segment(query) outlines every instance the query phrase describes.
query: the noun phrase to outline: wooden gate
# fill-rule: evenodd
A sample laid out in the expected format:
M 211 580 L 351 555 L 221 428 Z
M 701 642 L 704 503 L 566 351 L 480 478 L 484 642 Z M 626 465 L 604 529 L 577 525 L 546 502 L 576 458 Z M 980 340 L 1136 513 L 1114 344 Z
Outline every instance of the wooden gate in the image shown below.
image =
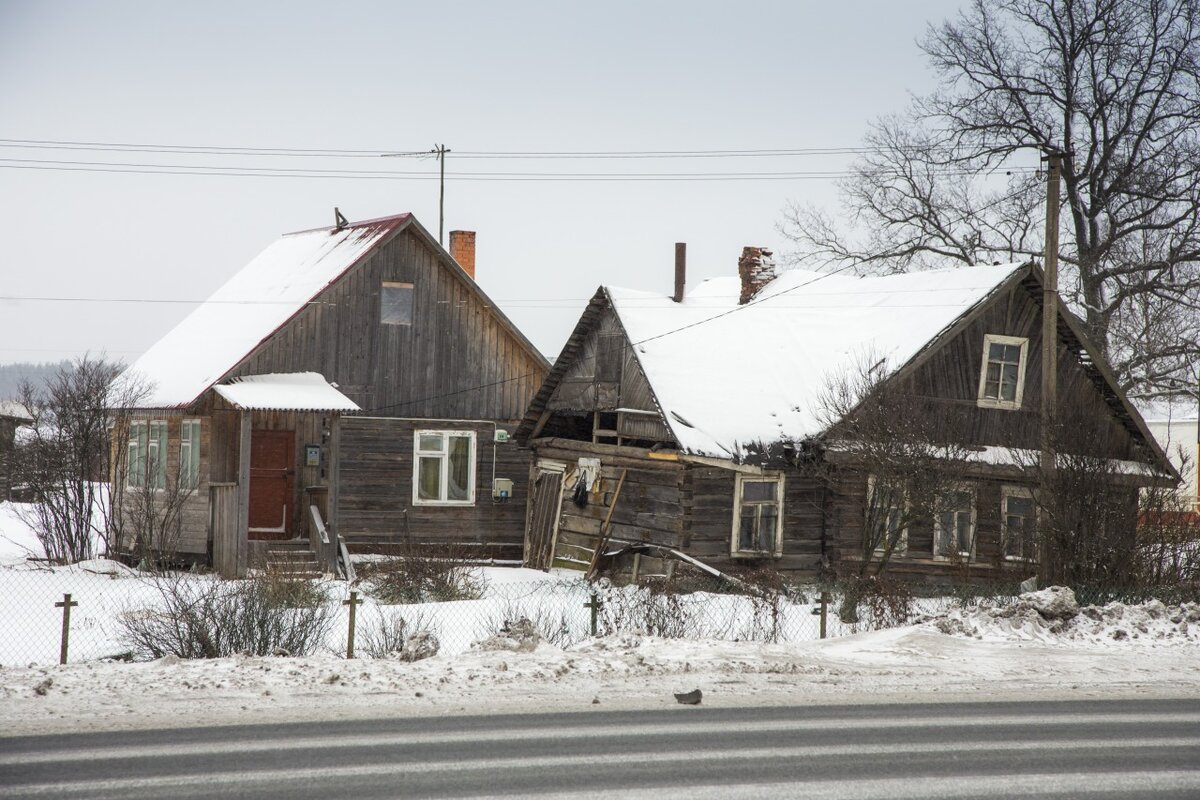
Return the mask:
M 535 468 L 535 475 L 531 491 L 530 509 L 525 542 L 525 566 L 536 569 L 548 570 L 552 561 L 559 525 L 566 465 L 560 462 L 539 460 Z
M 294 461 L 295 431 L 253 430 L 251 435 L 248 538 L 258 540 L 288 539 L 292 537 L 293 519 L 295 466 Z

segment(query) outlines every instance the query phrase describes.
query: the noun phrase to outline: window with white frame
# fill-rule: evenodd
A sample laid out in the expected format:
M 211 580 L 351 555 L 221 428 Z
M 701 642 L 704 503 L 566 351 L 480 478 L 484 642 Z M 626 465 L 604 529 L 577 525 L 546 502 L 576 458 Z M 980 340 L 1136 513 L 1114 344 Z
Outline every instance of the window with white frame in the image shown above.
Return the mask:
M 382 282 L 380 294 L 380 320 L 382 324 L 401 325 L 411 325 L 413 312 L 413 284 L 409 283 L 389 282 Z
M 978 406 L 1011 409 L 1019 409 L 1022 403 L 1028 342 L 1027 338 L 987 334 L 984 339 L 983 359 L 978 392 Z
M 1002 532 L 1002 548 L 1005 558 L 1012 560 L 1037 560 L 1037 541 L 1036 510 L 1032 494 L 1028 489 L 1017 487 L 1003 487 L 1001 498 Z
M 472 505 L 475 498 L 475 431 L 428 431 L 418 430 L 414 436 L 414 476 L 413 503 L 421 505 Z
M 934 556 L 949 557 L 971 558 L 973 551 L 975 532 L 974 494 L 969 489 L 959 489 L 944 493 L 938 500 L 938 513 L 935 520 Z
M 137 420 L 130 423 L 129 441 L 127 447 L 127 485 L 132 488 L 146 487 L 156 489 L 162 489 L 166 487 L 167 422 L 163 420 Z
M 865 535 L 873 540 L 875 553 L 880 554 L 885 553 L 890 545 L 892 555 L 904 553 L 907 548 L 907 527 L 902 527 L 907 507 L 907 502 L 904 489 L 871 475 L 868 479 L 867 505 L 865 511 Z
M 201 419 L 185 419 L 181 422 L 180 435 L 180 448 L 179 469 L 180 487 L 184 489 L 195 489 L 199 486 L 200 466 Z
M 762 476 L 738 474 L 736 480 L 731 555 L 745 557 L 782 556 L 782 516 L 784 476 Z

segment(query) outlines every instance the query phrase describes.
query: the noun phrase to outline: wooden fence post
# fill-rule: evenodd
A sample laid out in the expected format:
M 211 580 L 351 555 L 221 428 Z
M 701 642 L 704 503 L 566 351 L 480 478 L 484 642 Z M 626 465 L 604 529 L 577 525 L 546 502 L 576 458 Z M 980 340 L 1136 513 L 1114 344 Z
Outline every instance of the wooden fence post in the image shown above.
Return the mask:
M 830 599 L 830 595 L 828 591 L 822 591 L 821 595 L 820 616 L 820 638 L 823 639 L 827 638 L 827 628 L 828 606 Z
M 350 598 L 341 604 L 349 606 L 348 640 L 347 647 L 347 659 L 354 659 L 354 655 L 356 622 L 356 606 L 362 602 L 358 598 L 358 591 L 350 591 Z
M 69 633 L 70 625 L 70 609 L 78 605 L 78 601 L 72 601 L 72 595 L 69 593 L 64 593 L 62 601 L 55 603 L 55 607 L 59 607 L 63 609 L 60 647 L 60 665 L 66 665 L 68 658 Z
M 585 605 L 590 611 L 590 624 L 591 634 L 594 638 L 598 632 L 598 612 L 603 607 L 603 603 L 599 598 L 594 590 L 592 590 L 590 600 Z

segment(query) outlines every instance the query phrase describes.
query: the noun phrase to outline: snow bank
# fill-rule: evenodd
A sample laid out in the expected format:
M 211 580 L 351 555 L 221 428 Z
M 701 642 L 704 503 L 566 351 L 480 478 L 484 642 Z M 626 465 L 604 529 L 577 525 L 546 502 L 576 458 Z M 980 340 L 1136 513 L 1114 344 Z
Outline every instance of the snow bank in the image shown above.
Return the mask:
M 1103 606 L 1078 607 L 1073 591 L 1063 587 L 1051 587 L 1041 591 L 1021 595 L 1015 602 L 1003 605 L 985 601 L 975 608 L 950 610 L 924 623 L 945 634 L 997 641 L 1036 641 L 1130 646 L 1184 643 L 1200 645 L 1200 602 L 1168 606 L 1156 600 L 1140 604 L 1109 603 Z

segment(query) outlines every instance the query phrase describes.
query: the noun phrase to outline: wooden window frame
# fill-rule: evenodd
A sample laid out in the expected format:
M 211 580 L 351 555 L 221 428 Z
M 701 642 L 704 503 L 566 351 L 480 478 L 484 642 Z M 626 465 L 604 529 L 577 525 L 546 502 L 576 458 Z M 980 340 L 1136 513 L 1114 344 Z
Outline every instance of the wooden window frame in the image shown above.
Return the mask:
M 126 448 L 125 478 L 124 484 L 127 489 L 143 489 L 146 484 L 146 453 L 141 453 L 142 449 L 148 451 L 148 420 L 130 420 Z
M 1008 410 L 1020 409 L 1022 405 L 1026 370 L 1027 372 L 1028 338 L 994 334 L 985 334 L 983 346 L 983 356 L 978 384 L 977 403 L 978 407 Z M 1019 346 L 1020 350 L 1014 399 L 1010 400 L 986 397 L 987 375 L 989 362 L 989 352 L 991 344 L 998 344 Z
M 402 326 L 412 326 L 415 313 L 415 292 L 413 283 L 389 281 L 383 281 L 381 284 L 379 310 L 379 320 L 381 325 Z M 385 320 L 383 316 L 384 302 L 385 291 L 388 289 L 407 289 L 411 292 L 409 310 L 409 317 L 407 321 L 401 321 Z
M 961 485 L 955 488 L 947 490 L 947 492 L 964 493 L 970 496 L 970 552 L 959 551 L 948 553 L 939 552 L 939 545 L 942 538 L 942 517 L 945 512 L 940 512 L 934 515 L 932 553 L 933 558 L 939 560 L 964 559 L 968 561 L 976 560 L 978 529 L 978 499 L 976 487 L 968 485 Z
M 1033 491 L 1027 487 L 1011 485 L 1001 485 L 1000 517 L 1000 528 L 1001 532 L 1000 549 L 1003 559 L 1008 562 L 1015 562 L 1036 564 L 1040 560 L 1037 552 L 1039 545 L 1037 534 L 1039 523 L 1039 515 L 1036 503 L 1032 506 L 1032 515 L 1034 526 L 1034 540 L 1032 544 L 1035 551 L 1033 555 L 1009 555 L 1006 548 L 1007 534 L 1007 502 L 1009 497 L 1019 497 L 1034 501 Z
M 156 492 L 166 490 L 166 480 L 167 452 L 169 448 L 169 428 L 168 421 L 164 419 L 142 419 L 130 421 L 130 430 L 127 444 L 126 489 L 149 489 Z M 144 457 L 137 454 L 140 449 L 145 449 Z M 161 437 L 155 435 L 155 431 L 161 431 Z M 138 433 L 138 429 L 144 431 L 144 436 Z
M 783 551 L 783 531 L 785 475 L 781 473 L 756 475 L 736 473 L 735 480 L 730 553 L 731 557 L 745 559 L 749 558 L 782 557 Z M 742 487 L 747 482 L 776 483 L 776 498 L 773 502 L 777 509 L 773 548 L 769 551 L 761 550 L 741 550 L 740 545 L 740 527 L 742 507 Z
M 201 418 L 185 418 L 180 423 L 179 470 L 179 480 L 182 488 L 190 490 L 198 490 L 200 483 L 201 451 L 202 422 Z
M 892 551 L 892 557 L 908 555 L 908 536 L 909 530 L 906 524 L 901 530 L 896 546 Z M 869 475 L 867 483 L 867 502 L 870 503 L 878 479 L 873 475 Z M 903 506 L 899 508 L 902 518 L 910 512 L 911 504 L 907 492 L 903 492 Z M 872 554 L 881 555 L 886 551 L 882 545 L 875 547 Z M 864 526 L 866 523 L 867 507 L 864 507 Z
M 477 436 L 476 431 L 433 429 L 421 429 L 413 431 L 413 469 L 412 502 L 414 506 L 440 507 L 461 507 L 474 506 L 476 502 L 477 462 Z M 455 500 L 445 499 L 448 493 L 450 460 L 449 439 L 453 437 L 469 439 L 468 488 L 468 496 L 466 500 Z M 422 458 L 438 458 L 441 462 L 439 473 L 439 499 L 433 500 L 420 498 L 420 462 Z M 443 437 L 443 445 L 440 451 L 424 451 L 419 448 L 422 435 L 439 435 Z

